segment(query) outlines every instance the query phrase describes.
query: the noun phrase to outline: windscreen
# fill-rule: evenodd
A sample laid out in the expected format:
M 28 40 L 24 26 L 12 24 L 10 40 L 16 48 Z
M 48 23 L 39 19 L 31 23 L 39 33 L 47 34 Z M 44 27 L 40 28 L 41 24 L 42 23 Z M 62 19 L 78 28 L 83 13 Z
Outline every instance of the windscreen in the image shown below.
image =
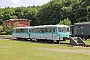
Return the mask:
M 69 32 L 70 31 L 69 27 L 58 27 L 58 32 Z

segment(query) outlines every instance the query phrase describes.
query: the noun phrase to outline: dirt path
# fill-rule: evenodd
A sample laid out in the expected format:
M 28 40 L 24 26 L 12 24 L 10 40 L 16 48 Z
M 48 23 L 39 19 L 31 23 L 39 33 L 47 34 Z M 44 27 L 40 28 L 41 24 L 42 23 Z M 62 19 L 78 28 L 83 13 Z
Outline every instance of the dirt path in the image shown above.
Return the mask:
M 61 52 L 68 53 L 72 53 L 81 54 L 79 53 L 84 54 L 85 54 L 90 56 L 90 50 L 72 50 L 59 48 L 37 48 L 37 49 L 50 51 L 57 52 Z
M 15 39 L 15 38 L 8 36 L 6 36 L 0 35 L 0 39 L 11 40 Z

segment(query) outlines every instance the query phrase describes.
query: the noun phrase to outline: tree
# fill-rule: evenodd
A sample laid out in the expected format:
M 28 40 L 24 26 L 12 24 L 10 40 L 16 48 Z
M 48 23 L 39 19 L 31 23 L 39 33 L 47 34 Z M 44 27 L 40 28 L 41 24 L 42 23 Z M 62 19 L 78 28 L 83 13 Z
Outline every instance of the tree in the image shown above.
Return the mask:
M 3 20 L 3 15 L 4 9 L 2 8 L 0 8 L 0 26 L 2 24 Z
M 8 24 L 7 28 L 6 26 L 6 33 L 8 34 L 12 34 L 12 32 L 13 26 L 11 24 Z
M 5 8 L 0 8 L 0 25 L 1 25 L 3 21 L 8 20 L 14 18 L 18 18 L 18 19 L 22 18 L 23 19 L 27 19 L 32 20 L 31 25 L 43 25 L 54 24 L 58 24 L 61 19 L 61 21 L 67 18 L 70 19 L 72 26 L 74 23 L 81 22 L 86 22 L 90 21 L 90 0 L 51 0 L 51 1 L 47 3 L 42 5 L 43 6 L 35 6 L 21 7 L 23 6 L 14 8 L 7 7 Z
M 61 11 L 62 3 L 58 0 L 58 1 L 55 0 L 50 1 L 50 2 L 41 6 L 40 10 L 38 11 L 38 13 L 37 13 L 37 20 L 39 21 L 39 25 L 58 24 L 59 21 L 60 20 L 62 19 L 62 16 L 64 16 L 62 15 L 62 10 Z M 58 1 L 59 1 L 59 2 Z
M 71 20 L 72 24 L 79 22 L 86 22 L 90 21 L 89 15 L 90 16 L 89 12 L 90 12 L 88 9 L 89 9 L 90 3 L 87 2 L 90 2 L 90 0 L 73 0 L 73 3 L 69 5 L 73 8 L 72 9 L 69 15 L 68 16 L 69 19 Z
M 3 30 L 3 26 L 0 25 L 0 34 Z
M 16 13 L 15 12 L 14 8 L 10 8 L 8 7 L 4 9 L 3 16 L 3 20 L 9 20 L 11 17 L 12 16 Z
M 14 17 L 14 15 L 9 18 L 13 19 L 17 19 L 19 18 L 15 15 Z
M 60 22 L 57 24 L 62 24 L 70 26 L 71 24 L 71 22 L 68 18 L 61 21 L 60 19 Z
M 37 18 L 36 20 L 36 15 L 38 11 L 35 6 L 30 6 L 32 7 L 26 9 L 29 9 L 27 11 L 27 15 L 26 13 L 25 18 L 31 20 L 31 25 L 33 26 L 34 25 L 38 25 Z

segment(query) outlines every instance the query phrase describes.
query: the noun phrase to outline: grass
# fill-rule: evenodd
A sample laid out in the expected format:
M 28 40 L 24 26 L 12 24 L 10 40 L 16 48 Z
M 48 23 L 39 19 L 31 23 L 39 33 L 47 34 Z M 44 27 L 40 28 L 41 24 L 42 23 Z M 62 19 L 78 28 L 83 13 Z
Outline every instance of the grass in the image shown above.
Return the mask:
M 86 51 L 90 50 L 90 48 L 84 47 L 72 47 L 65 45 L 61 45 L 51 44 L 47 44 L 35 42 L 32 42 L 28 41 L 30 42 L 20 41 L 10 40 L 6 40 L 0 39 L 0 60 L 90 60 L 90 55 L 84 54 L 86 53 L 78 53 L 64 52 L 56 51 L 56 50 L 61 49 L 59 50 L 63 49 L 68 50 L 73 50 L 71 51 L 76 50 L 88 50 Z M 57 49 L 55 50 L 53 49 Z M 89 52 L 88 54 L 90 54 Z
M 90 39 L 86 40 L 85 39 L 85 43 L 90 45 Z

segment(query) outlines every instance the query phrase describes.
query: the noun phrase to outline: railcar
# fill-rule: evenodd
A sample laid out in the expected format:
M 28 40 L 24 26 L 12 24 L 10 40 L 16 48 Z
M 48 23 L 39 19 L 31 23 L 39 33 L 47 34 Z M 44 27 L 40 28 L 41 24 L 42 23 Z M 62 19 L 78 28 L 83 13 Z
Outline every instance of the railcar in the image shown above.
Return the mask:
M 13 38 L 22 39 L 29 39 L 30 37 L 29 30 L 33 27 L 15 27 L 17 28 L 13 28 L 12 32 L 12 36 Z
M 43 40 L 53 40 L 51 41 L 57 40 L 55 41 L 65 40 L 65 38 L 69 38 L 70 34 L 70 30 L 69 26 L 63 25 L 44 25 L 42 26 L 36 26 L 28 27 L 24 27 L 14 28 L 12 34 L 13 37 L 19 38 L 30 39 L 28 38 L 32 39 Z
M 89 38 L 90 38 L 90 22 L 84 22 L 80 23 L 76 23 L 74 26 L 74 30 L 73 28 L 74 32 L 73 30 L 73 35 L 76 36 L 83 38 L 86 40 Z

